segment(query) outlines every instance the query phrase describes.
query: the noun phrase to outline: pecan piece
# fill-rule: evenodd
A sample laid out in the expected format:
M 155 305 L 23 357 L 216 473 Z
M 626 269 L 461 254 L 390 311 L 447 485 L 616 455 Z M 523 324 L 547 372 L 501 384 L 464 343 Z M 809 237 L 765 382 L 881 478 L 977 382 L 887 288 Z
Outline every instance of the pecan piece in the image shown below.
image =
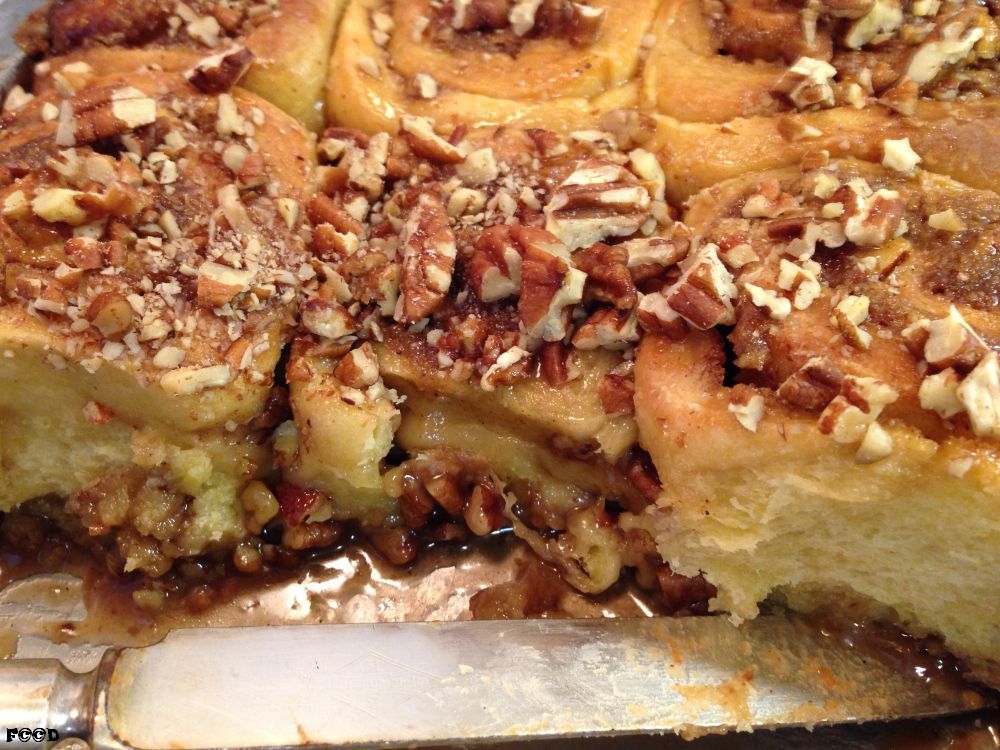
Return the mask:
M 899 193 L 893 190 L 881 189 L 873 193 L 866 183 L 854 182 L 837 190 L 832 197 L 832 202 L 840 202 L 844 207 L 844 212 L 840 219 L 846 239 L 859 246 L 877 246 L 883 244 L 893 236 L 903 217 L 904 205 Z
M 523 250 L 521 276 L 521 293 L 518 308 L 520 318 L 528 335 L 532 338 L 547 341 L 558 341 L 565 337 L 568 329 L 569 308 L 582 300 L 586 276 L 582 271 L 573 267 L 564 259 L 556 256 L 534 244 L 529 244 Z
M 492 302 L 517 294 L 521 283 L 521 257 L 522 249 L 513 236 L 513 228 L 507 225 L 497 225 L 486 229 L 480 236 L 476 243 L 468 264 L 467 271 L 473 290 L 479 299 L 485 302 Z
M 627 361 L 622 363 L 607 373 L 602 379 L 598 387 L 598 393 L 604 412 L 609 415 L 622 414 L 635 414 L 634 399 L 635 386 L 634 379 L 633 362 Z
M 197 88 L 207 94 L 216 95 L 227 91 L 237 84 L 246 73 L 253 61 L 254 55 L 250 50 L 243 46 L 235 46 L 229 49 L 201 60 L 190 70 L 185 73 L 186 78 Z
M 837 366 L 824 357 L 812 357 L 781 384 L 777 391 L 778 396 L 790 404 L 809 410 L 816 411 L 824 409 L 839 393 L 844 374 Z
M 632 173 L 620 165 L 604 159 L 592 158 L 579 163 L 575 170 L 556 190 L 544 210 L 547 230 L 560 239 L 571 251 L 591 246 L 610 237 L 621 237 L 635 234 L 651 217 L 651 199 L 648 192 Z
M 411 210 L 400 236 L 402 258 L 399 297 L 393 319 L 403 323 L 412 324 L 432 313 L 442 302 L 451 284 L 457 248 L 454 235 L 450 227 L 445 207 L 437 196 L 423 192 Z
M 629 251 L 621 246 L 610 246 L 602 243 L 598 243 L 574 255 L 574 264 L 588 275 L 585 296 L 603 302 L 608 302 L 621 309 L 632 309 L 637 303 L 637 291 L 628 267 L 630 258 Z
M 737 290 L 730 273 L 718 257 L 718 247 L 713 244 L 706 244 L 692 253 L 682 265 L 683 273 L 676 282 L 660 292 L 646 295 L 639 305 L 639 320 L 647 329 L 677 332 L 677 317 L 681 318 L 694 328 L 706 330 L 717 325 L 731 325 L 735 320 L 733 301 L 737 296 Z
M 639 340 L 637 313 L 633 311 L 610 308 L 603 308 L 592 314 L 579 328 L 571 341 L 576 348 L 587 350 L 599 348 L 616 349 L 624 349 Z

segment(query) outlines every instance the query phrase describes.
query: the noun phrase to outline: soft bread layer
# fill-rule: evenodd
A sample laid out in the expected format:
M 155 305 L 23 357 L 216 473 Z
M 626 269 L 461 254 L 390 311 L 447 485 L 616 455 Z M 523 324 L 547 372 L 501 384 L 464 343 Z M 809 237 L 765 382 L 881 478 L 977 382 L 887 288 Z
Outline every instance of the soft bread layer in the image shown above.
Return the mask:
M 852 447 L 839 446 L 818 431 L 815 422 L 784 410 L 777 401 L 769 404 L 756 433 L 743 429 L 728 410 L 730 389 L 723 387 L 723 356 L 720 339 L 713 334 L 690 335 L 682 344 L 660 337 L 647 337 L 640 348 L 636 371 L 637 418 L 642 442 L 654 460 L 666 488 L 656 507 L 640 521 L 653 533 L 661 553 L 675 571 L 687 575 L 704 574 L 719 590 L 711 606 L 741 619 L 755 617 L 759 603 L 773 593 L 792 588 L 846 589 L 894 609 L 906 629 L 940 634 L 955 653 L 974 662 L 995 662 L 1000 654 L 1000 604 L 995 591 L 1000 569 L 995 552 L 1000 539 L 1000 455 L 995 446 L 954 439 L 939 445 L 901 425 L 887 424 L 896 449 L 890 457 L 872 465 L 856 465 Z M 962 477 L 953 476 L 956 459 L 969 467 Z
M 594 43 L 574 48 L 567 40 L 554 38 L 526 39 L 516 55 L 495 51 L 484 45 L 483 49 L 441 48 L 420 32 L 419 20 L 439 13 L 426 1 L 385 3 L 379 0 L 354 0 L 345 11 L 329 68 L 326 92 L 327 113 L 330 121 L 367 132 L 396 131 L 401 115 L 430 116 L 439 124 L 485 126 L 512 124 L 561 131 L 593 129 L 601 114 L 615 108 L 636 106 L 641 43 L 655 12 L 656 2 L 620 3 L 598 0 L 589 5 L 605 10 L 604 31 Z M 372 38 L 372 13 L 380 10 L 393 16 L 394 26 L 386 47 L 379 47 Z M 438 91 L 427 99 L 415 94 L 413 80 L 418 73 L 435 79 Z
M 380 349 L 380 361 L 386 381 L 406 396 L 398 439 L 401 446 L 412 452 L 445 447 L 483 457 L 500 478 L 523 490 L 531 488 L 540 493 L 546 508 L 559 515 L 593 495 L 614 496 L 623 493 L 609 468 L 635 441 L 635 427 L 630 416 L 609 416 L 604 412 L 598 393 L 599 382 L 619 362 L 617 354 L 605 351 L 586 352 L 581 358 L 581 377 L 556 389 L 538 377 L 488 392 L 475 385 L 429 373 L 419 363 L 385 346 Z M 589 445 L 597 460 L 592 463 L 576 460 L 554 449 L 560 438 L 573 447 Z
M 25 337 L 16 342 L 9 335 L 0 339 L 0 351 L 15 351 L 15 357 L 0 357 L 0 424 L 0 509 L 9 510 L 26 500 L 51 494 L 66 498 L 118 471 L 142 470 L 175 491 L 190 497 L 189 523 L 181 541 L 189 554 L 200 554 L 213 544 L 239 539 L 244 533 L 238 493 L 253 476 L 270 464 L 261 440 L 243 429 L 227 431 L 223 424 L 258 403 L 258 397 L 246 389 L 233 388 L 182 399 L 173 398 L 156 389 L 143 387 L 123 372 L 106 365 L 93 374 L 72 363 L 57 371 L 46 359 L 54 355 L 39 348 L 21 349 Z M 119 404 L 104 423 L 92 415 L 96 404 Z

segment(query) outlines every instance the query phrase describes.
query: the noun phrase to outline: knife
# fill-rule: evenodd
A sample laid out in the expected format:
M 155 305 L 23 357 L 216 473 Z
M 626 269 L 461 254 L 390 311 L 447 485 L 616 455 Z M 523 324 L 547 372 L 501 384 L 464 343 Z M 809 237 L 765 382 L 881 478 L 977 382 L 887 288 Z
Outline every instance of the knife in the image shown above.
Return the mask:
M 398 746 L 674 732 L 711 732 L 940 715 L 969 709 L 968 692 L 941 693 L 783 616 L 766 616 L 738 628 L 722 617 L 598 620 L 552 620 L 177 629 L 157 644 L 145 648 L 109 650 L 93 673 L 74 674 L 53 660 L 15 660 L 0 664 L 0 731 L 11 728 L 56 729 L 60 738 L 80 737 L 96 750 L 142 748 L 146 750 L 331 746 Z M 24 750 L 49 744 L 49 737 L 8 743 Z

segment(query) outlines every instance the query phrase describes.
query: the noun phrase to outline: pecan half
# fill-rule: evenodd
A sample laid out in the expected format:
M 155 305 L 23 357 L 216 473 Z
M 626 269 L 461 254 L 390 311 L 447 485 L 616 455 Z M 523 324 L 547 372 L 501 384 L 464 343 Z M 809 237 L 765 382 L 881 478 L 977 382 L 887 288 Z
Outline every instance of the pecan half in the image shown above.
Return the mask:
M 676 315 L 695 328 L 705 330 L 718 325 L 731 325 L 735 320 L 733 301 L 737 296 L 737 290 L 731 274 L 718 257 L 718 245 L 707 244 L 694 251 L 682 265 L 683 273 L 676 282 L 660 292 L 646 295 L 639 305 L 639 319 L 647 329 L 673 331 L 677 330 Z
M 396 321 L 412 324 L 432 313 L 442 302 L 451 284 L 456 252 L 455 237 L 450 227 L 445 207 L 437 196 L 424 192 L 411 210 L 400 236 L 402 258 L 399 297 L 394 315 Z
M 544 210 L 547 230 L 560 239 L 571 251 L 590 246 L 611 237 L 621 237 L 634 234 L 651 218 L 651 199 L 649 193 L 632 173 L 620 165 L 605 159 L 593 158 L 579 163 L 575 170 L 556 190 Z
M 632 309 L 637 303 L 637 291 L 628 266 L 630 258 L 629 251 L 621 246 L 610 246 L 602 243 L 598 243 L 575 254 L 573 263 L 588 275 L 585 296 L 599 301 L 608 302 L 622 309 Z

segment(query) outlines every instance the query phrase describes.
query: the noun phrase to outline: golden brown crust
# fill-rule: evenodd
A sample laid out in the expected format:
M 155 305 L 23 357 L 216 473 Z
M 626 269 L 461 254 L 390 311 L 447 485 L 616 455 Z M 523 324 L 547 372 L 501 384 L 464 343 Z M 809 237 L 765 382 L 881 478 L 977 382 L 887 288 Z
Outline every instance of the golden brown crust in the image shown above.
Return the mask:
M 645 69 L 643 84 L 644 105 L 683 121 L 722 122 L 737 118 L 843 106 L 863 107 L 877 100 L 910 113 L 917 99 L 962 100 L 996 95 L 997 80 L 991 64 L 996 57 L 998 33 L 994 19 L 986 8 L 972 3 L 902 4 L 870 0 L 819 2 L 805 6 L 793 3 L 701 0 L 665 0 L 651 31 L 658 38 Z
M 332 121 L 369 132 L 397 129 L 396 119 L 403 114 L 433 116 L 442 126 L 462 123 L 487 126 L 509 123 L 561 131 L 593 128 L 600 114 L 616 107 L 632 106 L 636 97 L 636 76 L 643 52 L 641 44 L 655 8 L 655 2 L 621 3 L 602 0 L 586 4 L 549 2 L 537 11 L 530 26 L 520 36 L 510 28 L 514 3 L 503 3 L 495 24 L 465 29 L 453 27 L 455 8 L 450 2 L 437 9 L 429 2 L 383 2 L 379 0 L 357 0 L 348 7 L 331 63 L 327 88 L 327 105 Z M 546 6 L 589 7 L 588 13 L 603 13 L 599 28 L 613 30 L 613 34 L 597 32 L 595 40 L 575 39 L 568 28 L 551 29 L 544 26 Z M 471 3 L 470 20 L 477 4 Z
M 271 101 L 313 129 L 318 129 L 322 122 L 321 89 L 334 33 L 343 4 L 342 0 L 250 0 L 238 5 L 213 1 L 187 4 L 178 12 L 167 12 L 161 3 L 120 3 L 114 0 L 97 4 L 75 0 L 52 3 L 22 30 L 21 45 L 29 50 L 46 52 L 49 56 L 37 70 L 37 85 L 42 92 L 68 80 L 71 87 L 81 65 L 87 65 L 96 76 L 126 72 L 144 67 L 179 73 L 187 72 L 206 58 L 235 49 L 245 49 L 254 57 L 241 85 Z
M 1000 105 L 995 98 L 970 103 L 918 102 L 912 116 L 903 116 L 876 105 L 860 110 L 849 108 L 777 116 L 736 119 L 723 124 L 683 123 L 668 117 L 654 118 L 644 134 L 655 146 L 667 177 L 668 197 L 679 202 L 699 190 L 740 175 L 794 164 L 826 153 L 830 158 L 853 157 L 880 163 L 884 140 L 907 138 L 923 160 L 922 167 L 956 179 L 972 187 L 997 190 L 1000 167 L 997 144 L 1000 137 L 997 116 Z

